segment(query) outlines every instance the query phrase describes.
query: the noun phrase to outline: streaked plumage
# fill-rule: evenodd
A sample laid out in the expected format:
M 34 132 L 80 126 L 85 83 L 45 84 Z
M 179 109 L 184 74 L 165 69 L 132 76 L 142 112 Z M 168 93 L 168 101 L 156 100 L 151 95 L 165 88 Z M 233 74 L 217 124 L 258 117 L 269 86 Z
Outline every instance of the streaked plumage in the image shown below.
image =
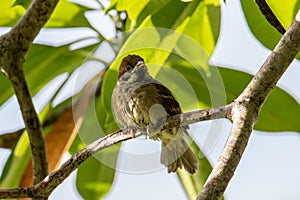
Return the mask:
M 178 126 L 174 127 L 165 127 L 164 124 L 167 117 L 179 114 L 182 112 L 179 104 L 169 90 L 163 85 L 150 76 L 142 58 L 136 55 L 129 55 L 122 60 L 122 61 L 119 71 L 117 84 L 113 92 L 112 100 L 115 116 L 118 122 L 125 127 L 130 127 L 141 130 L 147 129 L 149 133 L 155 131 L 155 134 L 151 134 L 149 138 L 156 140 L 161 140 L 162 142 L 161 163 L 168 167 L 168 172 L 174 172 L 179 168 L 184 167 L 189 173 L 193 174 L 197 170 L 198 164 L 196 157 L 189 147 L 184 138 L 188 127 L 179 127 L 180 122 L 178 119 Z

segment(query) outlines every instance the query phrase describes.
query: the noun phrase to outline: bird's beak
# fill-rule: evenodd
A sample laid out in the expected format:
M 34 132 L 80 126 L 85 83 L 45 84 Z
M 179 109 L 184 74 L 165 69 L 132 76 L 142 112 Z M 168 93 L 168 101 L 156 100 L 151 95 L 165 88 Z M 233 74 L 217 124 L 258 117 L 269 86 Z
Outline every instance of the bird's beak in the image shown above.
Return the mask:
M 144 63 L 143 61 L 138 61 L 136 65 L 136 67 L 140 69 L 141 68 L 146 65 Z
M 133 72 L 135 72 L 143 68 L 144 67 L 146 67 L 144 62 L 142 61 L 138 61 L 136 65 L 133 70 Z

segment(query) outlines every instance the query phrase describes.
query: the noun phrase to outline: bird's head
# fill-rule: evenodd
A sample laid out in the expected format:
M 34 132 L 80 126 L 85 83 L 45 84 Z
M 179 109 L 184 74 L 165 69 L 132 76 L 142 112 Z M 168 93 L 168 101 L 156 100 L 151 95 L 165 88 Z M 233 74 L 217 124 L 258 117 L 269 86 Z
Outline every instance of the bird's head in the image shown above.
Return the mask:
M 127 76 L 131 76 L 131 74 L 144 75 L 142 74 L 147 73 L 147 69 L 145 64 L 143 58 L 137 55 L 129 55 L 125 57 L 124 57 L 120 66 L 118 74 L 118 80 L 122 79 L 121 78 L 121 77 L 125 78 L 124 75 Z

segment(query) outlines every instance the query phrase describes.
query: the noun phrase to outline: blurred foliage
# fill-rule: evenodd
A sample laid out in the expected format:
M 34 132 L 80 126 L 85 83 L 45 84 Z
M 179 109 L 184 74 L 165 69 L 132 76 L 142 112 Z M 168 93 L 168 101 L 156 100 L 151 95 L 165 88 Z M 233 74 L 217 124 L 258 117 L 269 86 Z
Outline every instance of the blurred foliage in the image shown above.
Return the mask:
M 84 27 L 98 32 L 98 42 L 71 50 L 73 45 L 91 38 L 89 36 L 55 47 L 45 44 L 33 44 L 27 53 L 24 68 L 32 96 L 36 94 L 42 89 L 54 78 L 63 73 L 72 74 L 81 69 L 84 64 L 91 60 L 102 62 L 106 72 L 104 76 L 96 75 L 96 79 L 103 79 L 101 90 L 90 89 L 88 94 L 84 92 L 72 95 L 55 107 L 51 104 L 67 84 L 73 79 L 71 75 L 60 87 L 45 107 L 40 115 L 42 123 L 50 119 L 51 123 L 44 128 L 45 133 L 51 133 L 50 129 L 55 127 L 55 122 L 72 109 L 74 117 L 77 113 L 72 104 L 86 95 L 92 95 L 94 99 L 84 111 L 84 120 L 76 137 L 70 135 L 68 139 L 72 144 L 68 152 L 74 154 L 94 140 L 119 128 L 115 122 L 111 108 L 111 94 L 116 82 L 117 70 L 123 56 L 132 53 L 141 55 L 145 60 L 152 75 L 167 86 L 174 94 L 179 101 L 184 111 L 220 106 L 230 102 L 236 98 L 250 81 L 252 76 L 244 72 L 208 65 L 209 60 L 216 46 L 220 31 L 221 13 L 219 0 L 195 0 L 191 1 L 151 0 L 111 0 L 109 7 L 105 9 L 106 15 L 115 23 L 115 27 L 118 34 L 116 38 L 106 39 L 111 51 L 118 54 L 113 61 L 104 61 L 106 57 L 114 57 L 113 53 L 107 56 L 107 50 L 99 47 L 105 38 L 95 26 L 98 22 L 96 18 L 91 25 L 85 16 L 87 11 L 104 13 L 103 6 L 99 1 L 99 8 L 95 9 L 70 2 L 66 0 L 61 0 L 52 16 L 45 26 L 49 28 L 59 28 L 63 32 L 65 28 Z M 120 145 L 115 145 L 85 162 L 78 170 L 76 185 L 79 192 L 84 199 L 101 199 L 108 193 L 113 183 L 118 153 Z M 276 87 L 263 107 L 254 129 L 265 131 L 291 131 L 300 132 L 300 126 L 297 120 L 300 116 L 300 108 L 298 103 L 286 92 Z M 17 187 L 22 180 L 23 174 L 30 158 L 30 148 L 26 134 L 23 134 L 18 141 L 7 162 L 1 177 L 0 183 L 1 187 Z M 254 1 L 241 0 L 241 4 L 248 24 L 252 32 L 259 41 L 269 49 L 274 48 L 281 36 L 264 18 Z M 196 175 L 191 176 L 182 171 L 177 172 L 182 184 L 190 198 L 194 198 L 200 191 L 211 170 L 211 166 L 206 158 L 201 158 L 200 163 L 200 168 Z M 30 0 L 7 0 L 1 2 L 0 13 L 0 27 L 11 27 L 22 17 L 28 7 Z M 269 5 L 285 28 L 290 24 L 300 5 L 299 0 L 284 2 L 269 0 Z M 4 76 L 0 76 L 0 104 L 3 105 L 14 94 L 10 83 Z M 197 145 L 193 144 L 192 148 L 200 156 L 202 152 Z M 93 73 L 91 69 L 78 74 L 83 78 L 87 73 Z M 73 119 L 67 118 L 64 124 L 74 124 Z M 92 80 L 91 84 L 97 84 L 97 80 Z M 61 148 L 67 143 L 59 143 Z M 126 30 L 122 34 L 117 30 Z M 83 87 L 87 81 L 81 83 Z M 96 65 L 90 68 L 95 69 Z

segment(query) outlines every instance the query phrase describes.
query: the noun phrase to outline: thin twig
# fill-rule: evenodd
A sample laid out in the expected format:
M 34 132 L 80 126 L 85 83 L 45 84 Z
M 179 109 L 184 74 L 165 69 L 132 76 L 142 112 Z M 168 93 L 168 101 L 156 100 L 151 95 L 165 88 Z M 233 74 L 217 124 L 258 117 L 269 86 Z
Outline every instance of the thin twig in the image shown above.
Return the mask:
M 75 154 L 58 169 L 49 175 L 42 181 L 34 186 L 25 188 L 5 189 L 0 190 L 0 198 L 24 198 L 28 197 L 33 198 L 47 198 L 55 188 L 59 185 L 76 169 L 86 160 L 91 156 L 99 151 L 109 147 L 117 143 L 127 140 L 132 139 L 132 133 L 129 132 L 128 129 L 123 129 L 110 134 L 99 139 L 95 141 L 82 150 Z M 175 118 L 181 118 L 181 126 L 201 121 L 213 119 L 230 117 L 231 109 L 231 105 L 227 105 L 219 108 L 215 108 L 203 110 L 199 110 L 186 113 L 176 116 L 168 118 L 167 121 L 168 125 L 172 125 L 171 120 Z M 142 135 L 144 133 L 138 132 L 134 135 L 137 137 Z
M 34 0 L 24 15 L 10 31 L 0 37 L 0 68 L 4 75 L 11 81 L 17 98 L 19 103 L 23 119 L 30 141 L 34 174 L 34 183 L 40 182 L 48 173 L 48 168 L 46 150 L 41 127 L 38 116 L 35 110 L 23 70 L 23 64 L 25 60 L 25 56 L 32 42 L 40 30 L 45 24 L 49 18 L 57 4 L 59 0 Z
M 263 104 L 285 71 L 296 56 L 300 49 L 300 9 L 296 17 L 296 18 L 270 55 L 262 66 L 258 73 L 254 77 L 249 84 L 237 99 L 233 103 L 232 114 L 233 124 L 230 135 L 223 151 L 216 165 L 213 169 L 197 199 L 200 200 L 215 200 L 220 199 L 233 175 L 238 164 L 246 147 L 253 127 L 258 117 L 258 114 Z
M 261 12 L 265 17 L 266 19 L 273 27 L 277 29 L 277 31 L 281 33 L 282 34 L 284 34 L 286 30 L 285 29 L 277 18 L 276 16 L 271 9 L 265 0 L 256 0 L 256 2 Z

